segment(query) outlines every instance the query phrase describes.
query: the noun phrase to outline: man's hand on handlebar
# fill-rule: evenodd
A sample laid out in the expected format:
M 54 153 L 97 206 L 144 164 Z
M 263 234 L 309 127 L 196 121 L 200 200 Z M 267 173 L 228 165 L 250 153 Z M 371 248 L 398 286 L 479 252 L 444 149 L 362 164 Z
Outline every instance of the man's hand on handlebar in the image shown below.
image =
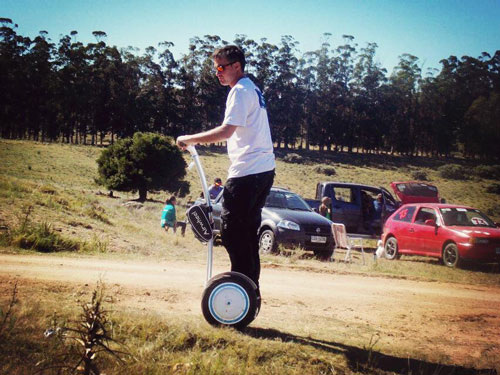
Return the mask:
M 192 144 L 189 140 L 189 136 L 179 136 L 176 141 L 177 146 L 182 150 L 186 150 L 187 146 L 188 146 L 191 144 Z

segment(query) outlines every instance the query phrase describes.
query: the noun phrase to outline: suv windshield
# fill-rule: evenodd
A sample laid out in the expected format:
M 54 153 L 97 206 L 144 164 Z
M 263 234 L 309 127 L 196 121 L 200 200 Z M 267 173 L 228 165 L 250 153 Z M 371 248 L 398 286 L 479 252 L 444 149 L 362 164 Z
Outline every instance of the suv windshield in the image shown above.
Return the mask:
M 305 211 L 309 211 L 311 210 L 308 204 L 298 195 L 290 192 L 280 191 L 271 191 L 268 196 L 266 200 L 265 206 L 268 207 L 296 210 Z
M 469 227 L 473 226 L 480 227 L 495 227 L 495 223 L 484 214 L 477 209 L 459 208 L 441 208 L 440 210 L 443 217 L 444 222 L 446 226 L 462 226 Z

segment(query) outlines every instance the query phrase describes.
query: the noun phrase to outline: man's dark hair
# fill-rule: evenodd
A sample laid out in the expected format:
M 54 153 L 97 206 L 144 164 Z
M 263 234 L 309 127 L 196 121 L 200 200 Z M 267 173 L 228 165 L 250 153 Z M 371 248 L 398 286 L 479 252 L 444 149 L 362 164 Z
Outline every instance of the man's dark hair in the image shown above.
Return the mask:
M 236 62 L 240 62 L 241 68 L 244 73 L 246 62 L 244 52 L 238 46 L 234 45 L 229 45 L 216 50 L 212 55 L 212 59 L 220 59 L 225 58 L 229 63 Z

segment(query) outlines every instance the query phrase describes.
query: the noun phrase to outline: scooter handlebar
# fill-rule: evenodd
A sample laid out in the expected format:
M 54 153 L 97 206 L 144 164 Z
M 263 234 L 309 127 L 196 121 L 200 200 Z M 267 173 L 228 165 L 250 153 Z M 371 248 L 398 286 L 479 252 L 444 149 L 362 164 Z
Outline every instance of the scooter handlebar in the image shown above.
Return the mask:
M 196 149 L 194 145 L 188 145 L 186 148 L 187 151 L 193 156 L 197 155 L 197 153 Z

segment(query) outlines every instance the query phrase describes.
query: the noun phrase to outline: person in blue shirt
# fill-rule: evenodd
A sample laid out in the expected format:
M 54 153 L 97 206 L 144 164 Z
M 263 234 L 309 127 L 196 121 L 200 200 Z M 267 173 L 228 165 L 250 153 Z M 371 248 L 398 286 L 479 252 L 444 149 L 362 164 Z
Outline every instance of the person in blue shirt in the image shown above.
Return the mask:
M 167 201 L 162 213 L 161 223 L 161 227 L 168 231 L 169 227 L 173 229 L 175 234 L 177 227 L 181 227 L 181 235 L 184 236 L 186 227 L 186 222 L 178 222 L 176 219 L 176 211 L 175 207 L 176 203 L 176 196 L 171 196 Z
M 216 178 L 214 179 L 214 183 L 209 189 L 210 199 L 215 199 L 223 189 L 222 182 L 220 178 Z
M 373 200 L 373 207 L 374 211 L 373 218 L 376 220 L 382 219 L 381 218 L 383 202 L 383 198 L 381 193 L 379 193 L 376 198 L 377 199 Z

